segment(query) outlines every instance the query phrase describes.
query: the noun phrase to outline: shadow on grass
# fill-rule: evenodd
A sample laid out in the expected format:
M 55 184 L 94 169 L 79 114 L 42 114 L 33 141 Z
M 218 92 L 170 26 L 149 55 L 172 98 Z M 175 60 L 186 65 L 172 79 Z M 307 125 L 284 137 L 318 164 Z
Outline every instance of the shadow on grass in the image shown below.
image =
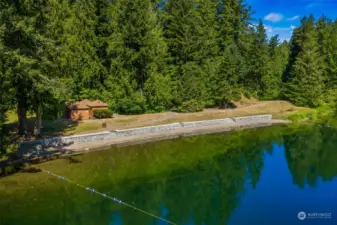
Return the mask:
M 50 121 L 46 120 L 42 121 L 41 136 L 40 138 L 47 138 L 64 135 L 65 134 L 71 134 L 75 133 L 76 127 L 78 126 L 79 122 L 80 121 L 74 121 L 67 119 L 60 119 L 62 120 Z M 35 117 L 32 117 L 27 119 L 28 136 L 26 137 L 19 137 L 18 132 L 18 122 L 6 123 L 5 127 L 10 136 L 12 141 L 14 142 L 26 140 L 33 140 L 35 139 L 34 135 Z
M 0 160 L 0 176 L 6 176 L 11 175 L 17 172 L 38 172 L 34 169 L 30 170 L 28 165 L 33 165 L 41 163 L 47 161 L 57 159 L 61 157 L 66 154 L 72 154 L 73 151 L 65 148 L 73 143 L 65 144 L 60 142 L 59 140 L 55 139 L 55 141 L 47 143 L 39 143 L 33 142 L 29 143 L 25 143 L 24 147 L 20 148 L 16 151 L 7 155 L 6 159 Z M 69 163 L 80 163 L 82 162 L 71 157 L 66 157 Z
M 43 124 L 42 132 L 41 132 L 44 138 L 48 137 L 52 137 L 59 136 L 66 134 L 74 134 L 77 126 L 80 124 L 78 123 L 80 122 L 67 119 L 61 119 L 63 120 L 51 121 L 44 121 Z
M 18 134 L 18 121 L 13 121 L 5 125 L 5 132 L 9 134 L 10 139 L 13 144 L 20 142 L 25 141 L 24 147 L 17 146 L 17 150 L 6 154 L 1 158 L 0 154 L 0 176 L 6 176 L 21 171 L 23 171 L 27 164 L 38 164 L 38 163 L 50 160 L 55 159 L 66 153 L 70 153 L 72 152 L 64 147 L 71 145 L 71 143 L 66 145 L 60 142 L 59 138 L 53 138 L 53 140 L 48 143 L 42 141 L 34 142 L 30 142 L 36 139 L 34 136 L 35 117 L 30 117 L 27 120 L 28 133 L 27 137 L 20 137 Z M 54 121 L 42 121 L 41 139 L 61 136 L 65 134 L 70 134 L 75 133 L 76 128 L 80 122 L 66 119 Z M 73 160 L 72 163 L 76 163 Z

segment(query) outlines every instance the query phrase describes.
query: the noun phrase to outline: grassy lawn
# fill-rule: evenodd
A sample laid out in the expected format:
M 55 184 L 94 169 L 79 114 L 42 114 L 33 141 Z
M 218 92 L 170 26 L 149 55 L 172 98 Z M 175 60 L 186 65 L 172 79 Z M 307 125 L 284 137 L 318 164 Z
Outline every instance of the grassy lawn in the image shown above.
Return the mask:
M 293 112 L 289 112 L 277 115 L 275 118 L 278 117 L 282 119 L 285 119 L 290 120 L 296 123 L 309 123 L 324 124 L 329 125 L 337 128 L 337 124 L 336 113 L 333 106 L 324 105 L 314 109 L 310 108 L 303 108 L 299 110 L 297 110 Z
M 18 119 L 17 112 L 16 114 L 16 110 L 9 110 L 6 115 L 7 117 L 7 119 L 6 124 L 17 123 Z M 35 118 L 35 114 L 32 114 L 28 113 L 27 116 L 28 119 L 33 118 Z
M 50 137 L 62 135 L 70 135 L 84 133 L 93 132 L 93 131 L 102 129 L 102 124 L 97 122 L 89 121 L 83 121 L 77 122 L 79 121 L 64 120 L 52 121 L 44 120 L 42 124 L 42 132 L 43 137 Z M 8 131 L 9 129 L 10 134 L 15 135 L 17 132 L 17 126 L 18 119 L 15 110 L 12 110 L 7 113 L 7 119 L 6 124 Z M 28 122 L 28 130 L 32 132 L 34 128 L 35 119 L 35 115 L 30 114 L 27 116 Z

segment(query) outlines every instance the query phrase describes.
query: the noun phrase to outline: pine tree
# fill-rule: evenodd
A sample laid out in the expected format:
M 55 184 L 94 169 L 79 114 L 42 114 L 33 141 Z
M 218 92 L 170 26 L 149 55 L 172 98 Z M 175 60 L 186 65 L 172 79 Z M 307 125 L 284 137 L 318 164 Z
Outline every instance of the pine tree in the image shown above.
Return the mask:
M 83 0 L 79 0 L 74 2 L 70 2 L 67 8 L 66 1 L 61 9 L 64 19 L 62 26 L 62 32 L 59 37 L 60 47 L 59 56 L 60 62 L 60 68 L 66 77 L 71 77 L 72 81 L 69 85 L 73 91 L 72 98 L 69 100 L 78 100 L 86 98 L 93 99 L 99 98 L 101 95 L 102 84 L 104 81 L 106 73 L 105 69 L 100 60 L 97 53 L 97 48 L 99 44 L 95 31 L 98 19 L 96 15 L 95 1 Z
M 23 1 L 18 4 L 9 1 L 5 1 L 6 7 L 2 14 L 3 23 L 2 27 L 4 31 L 2 35 L 4 54 L 7 61 L 12 62 L 7 65 L 8 75 L 11 85 L 15 87 L 15 100 L 17 104 L 19 123 L 19 133 L 22 135 L 27 135 L 27 121 L 26 114 L 29 109 L 37 114 L 36 126 L 38 135 L 40 134 L 41 122 L 41 118 L 44 105 L 51 101 L 56 102 L 63 85 L 58 80 L 57 69 L 52 54 L 55 53 L 55 42 L 46 34 L 48 19 L 46 12 L 54 1 L 48 1 L 40 0 L 35 2 L 27 1 Z
M 319 47 L 319 51 L 320 57 L 322 61 L 321 63 L 322 65 L 321 70 L 322 68 L 322 74 L 326 80 L 327 77 L 328 79 L 328 66 L 327 57 L 329 50 L 329 39 L 331 34 L 332 28 L 332 23 L 325 16 L 321 16 L 323 17 L 319 18 L 316 24 L 317 36 L 318 45 Z
M 269 63 L 268 74 L 264 79 L 264 86 L 263 95 L 264 99 L 276 99 L 279 97 L 281 89 L 282 83 L 282 76 L 287 64 L 289 52 L 288 53 L 287 43 L 285 42 L 280 45 L 279 42 L 278 35 L 274 36 L 272 36 L 269 41 Z
M 327 85 L 329 89 L 337 89 L 337 37 L 337 20 L 334 20 L 336 21 L 332 24 L 332 28 L 328 41 L 328 45 L 327 43 L 328 49 L 326 59 L 327 64 L 328 76 L 326 82 L 327 80 Z
M 216 19 L 214 29 L 219 30 L 217 39 L 218 45 L 217 62 L 216 66 L 212 66 L 213 72 L 211 77 L 208 82 L 209 87 L 208 91 L 212 97 L 212 101 L 222 108 L 231 107 L 231 101 L 237 99 L 240 95 L 241 90 L 239 83 L 243 78 L 246 71 L 245 61 L 240 48 L 238 47 L 241 43 L 241 40 L 244 36 L 247 30 L 249 17 L 250 16 L 243 1 L 217 1 L 216 12 Z
M 219 40 L 220 47 L 222 51 L 228 46 L 234 43 L 238 45 L 245 45 L 244 40 L 246 35 L 249 30 L 249 26 L 251 23 L 252 17 L 251 19 L 252 12 L 251 8 L 246 4 L 244 0 L 219 0 L 217 6 L 216 11 L 218 23 L 219 24 L 220 36 Z
M 15 94 L 18 105 L 19 133 L 22 135 L 26 134 L 27 130 L 27 125 L 26 112 L 28 109 L 27 100 L 28 102 L 28 93 L 32 80 L 33 75 L 30 71 L 30 69 L 34 63 L 33 56 L 34 58 L 36 48 L 35 48 L 30 44 L 35 42 L 34 38 L 28 33 L 29 29 L 27 25 L 27 18 L 23 16 L 24 7 L 18 5 L 10 1 L 1 1 L 1 25 L 2 57 L 5 57 L 4 61 L 11 62 L 10 64 L 4 64 L 9 66 L 3 69 L 8 70 L 7 77 L 10 81 L 11 85 L 15 87 Z M 26 26 L 19 26 L 20 22 Z
M 280 60 L 281 68 L 280 87 L 278 98 L 282 98 L 282 94 L 284 89 L 284 82 L 283 80 L 287 71 L 289 63 L 290 55 L 291 54 L 290 49 L 289 42 L 287 41 L 283 41 L 281 45 L 278 48 Z
M 109 13 L 111 20 L 110 25 L 113 32 L 110 36 L 108 41 L 109 47 L 108 46 L 109 57 L 111 58 L 110 77 L 108 82 L 111 87 L 115 87 L 114 94 L 117 100 L 125 98 L 129 98 L 133 101 L 140 99 L 146 100 L 149 108 L 154 109 L 157 107 L 162 109 L 168 107 L 170 103 L 170 90 L 169 79 L 165 74 L 165 59 L 167 52 L 167 48 L 163 37 L 161 28 L 158 22 L 156 13 L 152 5 L 150 0 L 143 1 L 139 0 L 133 1 L 129 0 L 121 1 L 115 2 Z
M 337 66 L 337 43 L 336 38 L 337 36 L 336 23 L 332 23 L 329 19 L 323 16 L 318 21 L 316 24 L 317 28 L 319 49 L 320 56 L 323 60 L 322 64 L 323 66 L 322 70 L 325 82 L 325 87 L 326 87 L 324 95 L 324 100 L 326 103 L 330 103 L 334 104 L 336 101 L 336 96 L 337 88 L 336 84 Z
M 299 26 L 294 29 L 292 34 L 291 39 L 289 43 L 290 52 L 289 57 L 289 61 L 285 70 L 282 77 L 282 82 L 285 83 L 289 82 L 289 81 L 292 77 L 291 71 L 294 64 L 297 56 L 301 50 L 300 44 L 300 40 L 304 39 L 303 38 L 303 26 Z M 304 18 L 301 20 L 305 20 L 308 18 Z
M 250 59 L 248 62 L 250 67 L 248 76 L 246 79 L 245 87 L 253 93 L 257 94 L 259 96 L 268 97 L 266 91 L 270 82 L 269 59 L 267 39 L 265 28 L 261 20 L 260 21 L 255 30 L 253 44 L 250 50 Z
M 236 0 L 230 0 L 226 1 L 219 1 L 219 3 L 217 7 L 217 18 L 219 26 L 220 33 L 219 44 L 222 51 L 224 51 L 225 48 L 230 45 L 234 42 L 234 33 L 239 33 L 238 31 L 239 27 L 234 27 L 239 24 L 238 23 L 238 18 L 240 18 L 241 14 L 237 15 L 237 13 L 239 10 L 240 5 L 238 1 Z
M 196 43 L 198 42 L 199 35 L 201 31 L 198 27 L 201 22 L 201 19 L 197 12 L 196 6 L 196 2 L 192 0 L 185 0 L 181 1 L 171 0 L 166 4 L 165 11 L 165 16 L 164 29 L 166 40 L 168 44 L 170 56 L 171 72 L 171 78 L 173 82 L 173 91 L 175 104 L 179 105 L 183 102 L 193 99 L 197 99 L 200 101 L 204 100 L 205 88 L 202 81 L 201 82 L 203 72 L 201 66 L 197 63 L 201 60 L 198 53 L 199 47 Z
M 1 90 L 0 97 L 0 155 L 6 152 L 6 150 L 8 143 L 8 139 L 5 130 L 4 124 L 6 121 L 6 115 L 7 111 L 11 108 L 11 105 L 13 102 L 14 87 L 12 86 L 10 77 L 11 73 L 12 72 L 8 69 L 11 65 L 11 63 L 3 52 L 4 52 L 4 47 L 2 44 L 2 40 L 0 37 L 0 81 L 1 79 L 0 86 L 0 92 Z
M 202 106 L 209 98 L 207 95 L 207 83 L 212 76 L 217 72 L 218 61 L 217 57 L 218 53 L 217 42 L 217 33 L 215 25 L 215 2 L 210 0 L 204 1 L 182 0 L 184 1 L 169 0 L 165 9 L 165 19 L 164 28 L 166 40 L 169 46 L 170 60 L 172 75 L 174 99 L 176 104 L 179 105 L 184 102 L 191 101 L 196 101 Z
M 240 76 L 242 73 L 242 69 L 244 62 L 244 60 L 239 51 L 238 47 L 234 44 L 227 46 L 225 50 L 219 58 L 221 60 L 218 66 L 212 68 L 218 68 L 218 70 L 214 72 L 212 77 L 210 78 L 209 83 L 210 87 L 211 87 L 209 91 L 215 102 L 218 107 L 222 108 L 229 108 L 234 105 L 231 104 L 233 100 L 237 100 L 240 96 L 242 91 L 239 84 Z
M 308 18 L 303 18 L 301 22 L 301 29 L 303 33 L 300 35 L 301 39 L 296 40 L 299 47 L 300 47 L 300 51 L 297 56 L 291 72 L 291 80 L 287 83 L 287 87 L 285 95 L 288 99 L 298 105 L 315 107 L 320 104 L 324 86 L 324 78 L 322 72 L 322 59 L 320 58 L 318 42 L 317 37 L 317 33 L 314 22 L 314 18 L 312 15 Z
M 99 58 L 100 61 L 107 71 L 110 66 L 110 61 L 108 55 L 107 56 L 108 38 L 112 32 L 111 28 L 109 24 L 110 19 L 114 19 L 113 18 L 109 18 L 109 15 L 108 15 L 110 7 L 114 4 L 112 1 L 100 0 L 94 0 L 95 14 L 97 21 L 95 28 L 95 34 L 97 38 L 97 42 L 96 46 L 97 50 L 97 54 Z

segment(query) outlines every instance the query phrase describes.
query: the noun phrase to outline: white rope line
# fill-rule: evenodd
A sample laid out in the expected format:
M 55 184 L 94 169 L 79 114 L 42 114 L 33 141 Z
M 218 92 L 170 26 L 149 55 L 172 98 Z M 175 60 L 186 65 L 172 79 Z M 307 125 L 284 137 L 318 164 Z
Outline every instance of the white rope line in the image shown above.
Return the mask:
M 60 179 L 68 182 L 84 189 L 91 192 L 99 195 L 105 198 L 107 198 L 113 201 L 135 210 L 143 213 L 148 215 L 152 217 L 160 220 L 165 222 L 169 224 L 176 225 L 176 224 L 172 222 L 160 217 L 153 214 L 140 209 L 136 207 L 122 201 L 116 198 L 113 198 L 109 196 L 108 195 L 97 191 L 89 187 L 86 187 L 80 184 L 74 182 L 65 178 L 65 177 L 57 175 L 49 171 L 46 171 L 41 169 L 41 171 L 45 172 Z

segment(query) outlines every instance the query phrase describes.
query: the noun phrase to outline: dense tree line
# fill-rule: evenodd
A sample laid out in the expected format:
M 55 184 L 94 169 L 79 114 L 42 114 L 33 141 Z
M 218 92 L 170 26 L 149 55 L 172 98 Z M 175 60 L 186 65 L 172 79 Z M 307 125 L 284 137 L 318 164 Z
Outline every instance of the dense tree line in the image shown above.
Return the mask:
M 19 120 L 19 131 L 22 136 L 27 134 L 27 111 L 36 113 L 36 135 L 40 132 L 42 118 L 54 119 L 60 116 L 64 110 L 65 103 L 86 98 L 93 99 L 98 98 L 108 103 L 113 110 L 120 113 L 139 113 L 169 110 L 188 111 L 197 111 L 210 106 L 227 107 L 242 94 L 263 99 L 273 99 L 282 98 L 304 106 L 317 106 L 326 101 L 331 101 L 336 88 L 337 62 L 337 23 L 323 17 L 316 21 L 312 16 L 303 18 L 300 26 L 295 29 L 291 41 L 281 43 L 276 35 L 268 39 L 263 22 L 252 19 L 252 8 L 242 0 L 112 0 L 19 0 L 13 1 L 5 0 L 0 2 L 0 42 L 1 112 L 0 124 L 5 120 L 5 112 L 12 107 L 17 109 Z

